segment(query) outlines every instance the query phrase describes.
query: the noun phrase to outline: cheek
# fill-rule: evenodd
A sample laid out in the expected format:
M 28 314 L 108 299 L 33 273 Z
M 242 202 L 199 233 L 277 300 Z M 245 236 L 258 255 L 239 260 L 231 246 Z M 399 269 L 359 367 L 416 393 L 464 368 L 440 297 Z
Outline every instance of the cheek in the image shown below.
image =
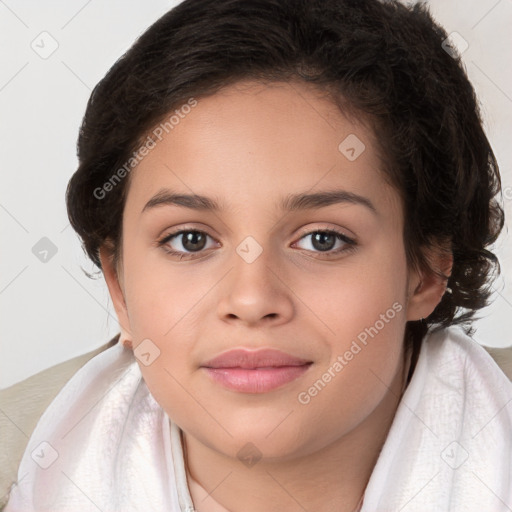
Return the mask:
M 147 367 L 142 358 L 138 362 L 145 381 L 156 401 L 164 407 L 169 416 L 179 418 L 184 414 L 195 418 L 198 413 L 197 404 L 187 390 L 190 389 L 190 377 L 196 369 L 191 354 L 205 320 L 204 309 L 205 299 L 218 280 L 217 275 L 205 275 L 189 269 L 185 271 L 172 266 L 163 256 L 153 257 L 137 253 L 137 248 L 133 247 L 129 257 L 125 261 L 125 276 L 129 276 L 125 284 L 126 300 L 136 356 L 138 344 L 145 340 L 150 340 L 150 351 L 157 356 Z
M 185 323 L 189 332 L 192 325 L 199 321 L 198 313 L 201 308 L 201 303 L 218 281 L 218 275 L 204 272 L 207 266 L 184 266 L 180 267 L 166 259 L 163 251 L 159 254 L 160 250 L 153 249 L 144 251 L 134 246 L 125 263 L 125 276 L 128 276 L 125 286 L 127 307 L 129 315 L 131 331 L 136 341 L 148 338 L 165 341 L 173 339 L 173 334 L 180 330 Z
M 405 316 L 397 314 L 406 310 L 407 265 L 404 252 L 395 250 L 391 245 L 380 244 L 376 249 L 363 254 L 354 265 L 351 261 L 336 268 L 332 267 L 324 272 L 313 275 L 302 274 L 296 281 L 297 293 L 306 298 L 307 305 L 318 319 L 317 323 L 320 328 L 323 324 L 328 337 L 334 340 L 335 349 L 342 352 L 347 340 L 364 339 L 368 329 L 382 331 L 383 337 L 395 335 L 401 331 L 405 322 Z
M 318 280 L 308 299 L 310 304 L 329 331 L 326 340 L 329 345 L 330 361 L 317 371 L 316 378 L 328 382 L 329 391 L 315 400 L 320 411 L 330 400 L 341 401 L 348 407 L 354 406 L 354 418 L 367 413 L 381 398 L 391 384 L 401 363 L 402 351 L 406 319 L 406 295 L 407 269 L 404 251 L 393 250 L 392 246 L 381 245 L 379 249 L 361 259 L 357 269 L 341 269 L 328 279 Z M 336 368 L 332 365 L 337 361 Z
M 406 319 L 405 296 L 405 281 L 399 273 L 395 275 L 400 286 L 390 280 L 390 274 L 367 272 L 368 284 L 362 284 L 360 279 L 347 278 L 330 302 L 326 301 L 321 313 L 333 332 L 326 338 L 329 345 L 330 360 L 319 366 L 297 397 L 298 411 L 309 426 L 324 442 L 329 439 L 334 440 L 340 431 L 349 432 L 372 413 L 392 390 L 392 396 L 398 395 L 397 376 L 402 364 L 403 346 Z

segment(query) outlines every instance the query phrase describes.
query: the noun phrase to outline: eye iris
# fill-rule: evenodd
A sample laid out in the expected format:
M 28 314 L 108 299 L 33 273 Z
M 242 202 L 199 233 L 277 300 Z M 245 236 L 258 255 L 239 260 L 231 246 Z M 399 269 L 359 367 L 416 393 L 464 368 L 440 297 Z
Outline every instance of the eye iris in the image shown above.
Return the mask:
M 195 251 L 200 250 L 204 248 L 206 242 L 206 238 L 203 233 L 195 232 L 188 232 L 181 235 L 182 237 L 182 243 L 184 248 L 189 251 Z
M 331 249 L 335 246 L 336 239 L 335 235 L 331 233 L 317 232 L 312 235 L 312 243 L 315 248 L 322 251 L 326 251 Z

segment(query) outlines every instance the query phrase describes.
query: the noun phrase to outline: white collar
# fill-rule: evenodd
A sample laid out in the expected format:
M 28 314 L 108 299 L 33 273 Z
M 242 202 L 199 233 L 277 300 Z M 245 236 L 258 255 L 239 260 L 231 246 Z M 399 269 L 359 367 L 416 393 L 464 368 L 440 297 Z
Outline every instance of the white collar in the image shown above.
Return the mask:
M 187 483 L 187 480 L 183 449 L 181 433 L 181 429 L 176 424 L 169 420 L 170 428 L 170 434 L 172 457 L 174 468 L 177 494 L 181 512 L 194 512 L 194 507 Z

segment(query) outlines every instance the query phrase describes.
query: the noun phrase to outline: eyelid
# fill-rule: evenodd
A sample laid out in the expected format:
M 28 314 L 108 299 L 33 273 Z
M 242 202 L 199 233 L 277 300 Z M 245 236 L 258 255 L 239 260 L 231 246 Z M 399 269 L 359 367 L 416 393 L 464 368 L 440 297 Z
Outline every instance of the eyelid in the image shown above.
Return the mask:
M 202 234 L 218 243 L 216 239 L 206 231 L 201 229 L 188 227 L 182 227 L 174 231 L 169 232 L 157 239 L 156 244 L 159 246 L 163 246 L 168 243 L 172 239 L 181 235 L 185 233 L 194 232 Z M 192 252 L 188 253 L 184 252 L 183 254 L 196 254 Z M 196 253 L 198 254 L 205 251 L 203 250 Z
M 327 257 L 337 255 L 349 249 L 354 249 L 358 244 L 355 236 L 346 234 L 344 229 L 325 225 L 314 228 L 303 228 L 299 234 L 296 240 L 292 245 L 294 245 L 304 238 L 319 232 L 326 233 L 331 233 L 340 238 L 348 246 L 344 249 L 324 251 L 312 251 L 305 249 L 301 250 L 320 255 L 324 254 Z M 168 232 L 157 240 L 156 244 L 169 254 L 177 256 L 188 257 L 194 258 L 194 255 L 200 256 L 207 252 L 207 248 L 196 252 L 176 251 L 175 250 L 166 248 L 167 243 L 174 238 L 186 233 L 193 232 L 200 233 L 210 238 L 219 244 L 217 240 L 205 230 L 194 227 L 182 226 L 174 231 Z
M 331 232 L 336 233 L 354 242 L 358 241 L 357 240 L 356 236 L 346 229 L 329 225 L 325 224 L 318 227 L 310 228 L 311 227 L 302 228 L 299 233 L 299 238 L 302 238 L 303 236 L 318 232 Z
M 336 249 L 331 249 L 327 251 L 313 251 L 309 249 L 298 249 L 315 255 L 314 258 L 319 259 L 326 259 L 340 257 L 342 254 L 350 252 L 358 248 L 358 243 L 355 238 L 347 235 L 341 230 L 337 228 L 328 227 L 330 228 L 318 228 L 307 231 L 299 236 L 298 240 L 292 244 L 292 246 L 296 245 L 303 239 L 316 233 L 328 233 L 336 237 L 336 240 L 343 242 L 343 247 Z
M 349 239 L 353 240 L 355 242 L 357 241 L 357 237 L 348 230 L 344 228 L 335 227 L 326 224 L 322 224 L 318 227 L 313 228 L 307 227 L 301 228 L 297 237 L 301 238 L 306 235 L 321 231 L 329 231 L 337 233 L 344 236 Z M 207 231 L 211 229 L 206 227 L 205 229 L 195 226 L 184 225 L 179 227 L 174 231 L 167 232 L 166 234 L 161 236 L 158 240 L 160 240 L 185 232 L 191 232 L 189 231 L 199 232 L 211 237 L 214 238 L 218 235 L 212 235 Z

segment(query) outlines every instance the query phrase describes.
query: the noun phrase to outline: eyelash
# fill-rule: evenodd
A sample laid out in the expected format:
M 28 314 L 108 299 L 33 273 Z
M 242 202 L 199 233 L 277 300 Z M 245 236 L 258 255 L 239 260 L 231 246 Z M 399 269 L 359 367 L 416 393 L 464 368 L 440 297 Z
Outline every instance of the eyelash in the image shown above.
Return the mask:
M 318 233 L 329 234 L 336 235 L 336 239 L 342 241 L 345 245 L 345 246 L 334 251 L 308 251 L 323 255 L 328 257 L 350 252 L 356 249 L 357 245 L 356 241 L 348 237 L 343 233 L 334 229 L 330 228 L 328 229 L 317 229 L 303 234 L 299 239 L 300 240 L 308 236 Z M 157 245 L 163 249 L 168 255 L 179 257 L 180 260 L 185 259 L 193 259 L 197 253 L 199 256 L 203 250 L 195 252 L 182 252 L 169 249 L 166 244 L 173 239 L 173 238 L 186 233 L 198 233 L 209 237 L 208 233 L 201 230 L 193 229 L 181 229 L 181 230 L 165 235 L 163 238 L 157 241 Z M 307 249 L 302 249 L 307 251 Z

